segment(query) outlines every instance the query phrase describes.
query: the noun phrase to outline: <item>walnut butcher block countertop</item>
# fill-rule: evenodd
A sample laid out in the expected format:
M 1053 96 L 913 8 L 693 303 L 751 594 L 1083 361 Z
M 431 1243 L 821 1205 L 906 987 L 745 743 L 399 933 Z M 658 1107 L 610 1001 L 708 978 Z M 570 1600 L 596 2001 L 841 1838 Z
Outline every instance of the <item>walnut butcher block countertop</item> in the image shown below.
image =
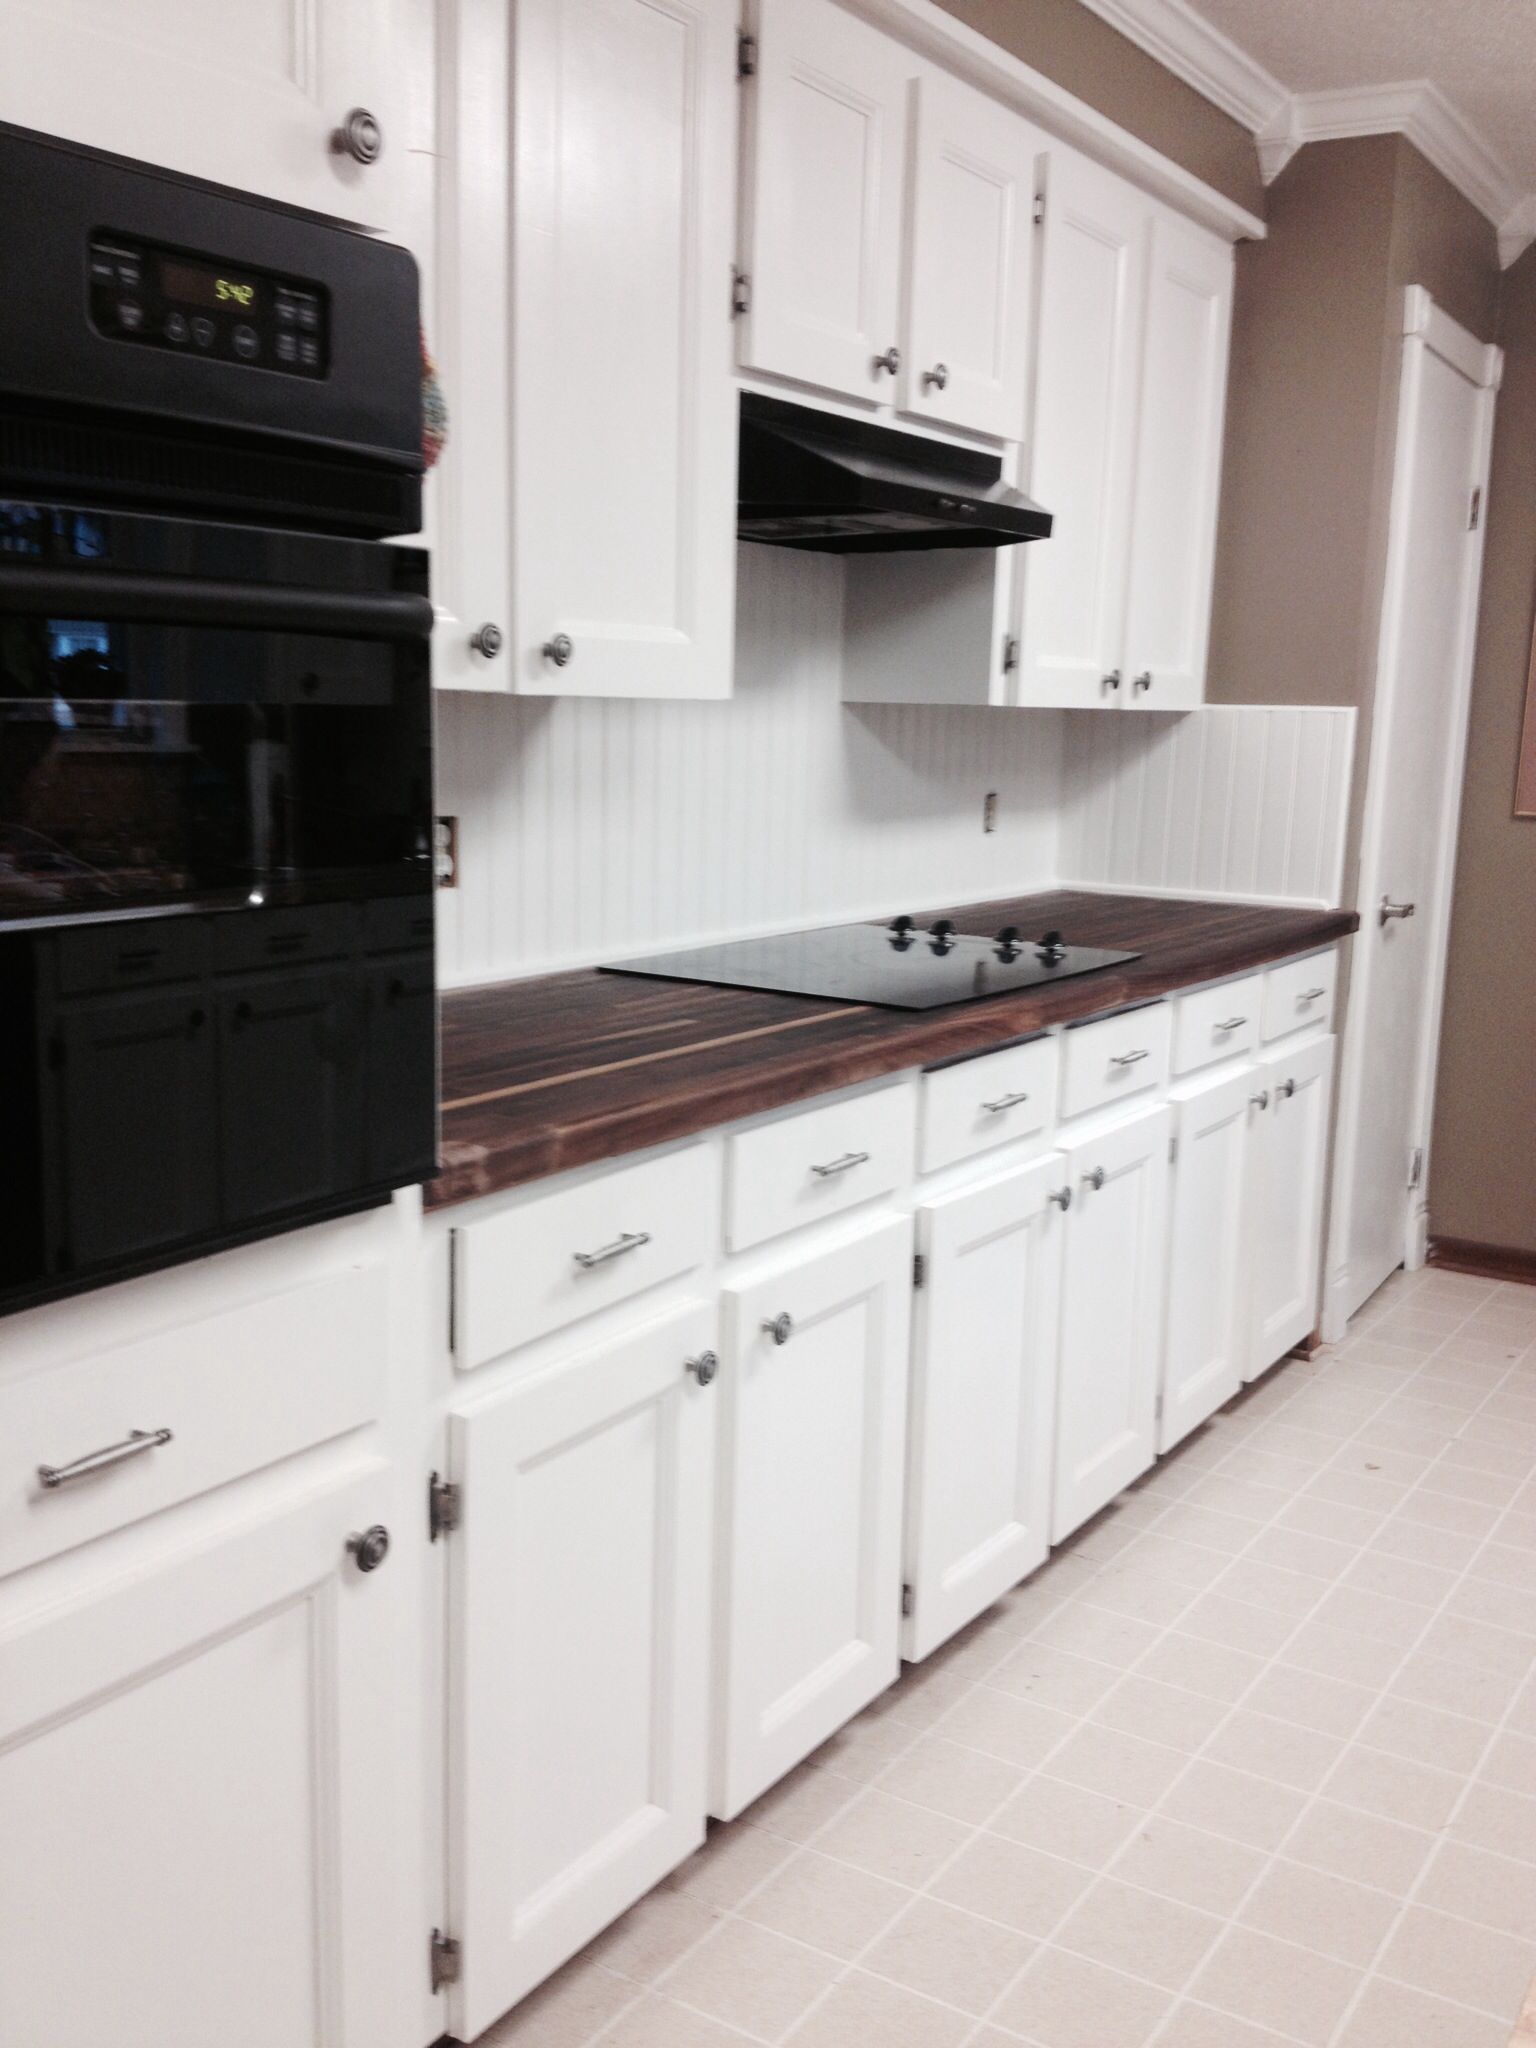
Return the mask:
M 583 970 L 448 993 L 442 1001 L 442 1165 L 425 1194 L 429 1209 L 454 1204 L 908 1069 L 996 1048 L 1051 1025 L 1097 1015 L 1336 942 L 1358 928 L 1356 914 L 1059 890 L 924 913 L 921 923 L 948 914 L 961 932 L 987 936 L 1011 922 L 1033 937 L 1057 927 L 1069 943 L 1138 951 L 1139 960 L 1049 987 L 921 1012 Z

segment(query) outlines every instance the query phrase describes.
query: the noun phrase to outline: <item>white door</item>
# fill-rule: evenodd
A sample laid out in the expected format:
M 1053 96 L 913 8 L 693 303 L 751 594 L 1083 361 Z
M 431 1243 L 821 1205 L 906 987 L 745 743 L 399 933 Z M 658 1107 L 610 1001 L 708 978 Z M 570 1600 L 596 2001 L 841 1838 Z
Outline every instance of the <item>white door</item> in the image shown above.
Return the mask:
M 720 1566 L 711 1812 L 731 1819 L 897 1677 L 901 1566 L 901 1512 L 911 1279 L 911 1222 L 902 1217 L 726 1293 Z
M 1246 1066 L 1224 1078 L 1177 1091 L 1174 1104 L 1175 1156 L 1171 1180 L 1167 1307 L 1158 1449 L 1167 1452 L 1240 1390 L 1247 1358 L 1244 1207 L 1249 1165 L 1249 1128 L 1259 1111 L 1255 1098 L 1263 1085 L 1252 1068 Z
M 1255 1378 L 1316 1329 L 1318 1319 L 1324 1187 L 1335 1041 L 1331 1036 L 1284 1043 L 1263 1056 L 1258 1067 L 1256 1093 L 1267 1098 L 1255 1123 L 1249 1196 L 1248 1268 L 1251 1289 L 1250 1338 L 1246 1377 Z
M 413 1854 L 419 1821 L 405 1791 L 416 1762 L 400 1691 L 419 1671 L 420 1646 L 392 1559 L 364 1574 L 346 1551 L 347 1538 L 389 1512 L 391 1475 L 376 1467 L 273 1513 L 126 1574 L 105 1570 L 99 1590 L 0 1631 L 0 2030 L 8 2042 L 66 2048 L 420 2048 L 427 1957 Z
M 1053 1540 L 1060 1542 L 1152 1464 L 1156 1450 L 1156 1408 L 1161 1360 L 1171 1109 L 1160 1106 L 1066 1150 L 1063 1183 L 1073 1194 L 1065 1234 L 1059 1344 Z
M 452 1471 L 463 1487 L 463 1528 L 451 1540 L 450 1913 L 465 1954 L 452 2031 L 471 2039 L 677 1865 L 702 1838 L 704 1825 L 711 1482 L 717 1389 L 708 1370 L 713 1312 L 694 1304 L 463 1409 L 451 1419 Z
M 903 1628 L 903 1655 L 920 1660 L 1044 1561 L 1049 1547 L 1058 1297 L 1064 1214 L 1050 1197 L 1062 1186 L 1063 1161 L 1053 1154 L 1018 1172 L 924 1205 L 917 1212 L 918 1245 L 924 1261 L 923 1284 L 915 1299 L 906 1533 L 907 1616 Z
M 400 198 L 409 149 L 424 142 L 411 134 L 411 78 L 399 0 L 74 0 L 5 0 L 0 19 L 0 119 L 254 193 L 401 233 Z M 383 142 L 377 160 L 366 166 L 332 147 L 332 136 L 357 107 L 373 115 Z
M 1046 166 L 1035 399 L 1028 489 L 1056 521 L 1050 538 L 1020 549 L 1017 701 L 1030 705 L 1100 706 L 1124 698 L 1123 642 L 1149 203 L 1133 186 L 1065 148 L 1052 148 Z
M 1023 433 L 1027 395 L 1036 150 L 1044 140 L 1010 109 L 935 71 L 916 80 L 914 138 L 906 268 L 906 312 L 901 353 L 900 402 L 904 411 L 933 422 L 1015 441 Z
M 1482 522 L 1472 510 L 1485 494 L 1500 351 L 1477 344 L 1418 291 L 1408 292 L 1388 559 L 1360 864 L 1360 931 L 1354 943 L 1343 1068 L 1325 1336 L 1338 1337 L 1346 1320 L 1405 1259 L 1422 1263 L 1426 1175 L 1412 1193 L 1414 1153 L 1428 1146 L 1482 549 Z
M 1204 694 L 1223 436 L 1234 261 L 1231 246 L 1170 213 L 1157 212 L 1151 230 L 1124 653 L 1125 683 L 1119 695 L 1129 708 L 1168 710 L 1198 706 Z
M 750 307 L 738 324 L 741 367 L 777 374 L 861 401 L 893 403 L 900 361 L 898 293 L 909 79 L 920 66 L 898 43 L 826 0 L 759 0 L 755 11 L 756 75 L 747 81 L 743 267 L 750 280 Z

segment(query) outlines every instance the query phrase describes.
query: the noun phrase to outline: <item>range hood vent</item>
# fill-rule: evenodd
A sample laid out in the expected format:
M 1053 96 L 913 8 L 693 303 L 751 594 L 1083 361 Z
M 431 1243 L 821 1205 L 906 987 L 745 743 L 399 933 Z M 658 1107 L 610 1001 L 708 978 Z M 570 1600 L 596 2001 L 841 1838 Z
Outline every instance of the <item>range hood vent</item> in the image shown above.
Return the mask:
M 1003 480 L 1001 457 L 745 391 L 741 398 L 738 534 L 742 540 L 818 552 L 860 553 L 1009 546 L 1050 535 L 1053 517 Z

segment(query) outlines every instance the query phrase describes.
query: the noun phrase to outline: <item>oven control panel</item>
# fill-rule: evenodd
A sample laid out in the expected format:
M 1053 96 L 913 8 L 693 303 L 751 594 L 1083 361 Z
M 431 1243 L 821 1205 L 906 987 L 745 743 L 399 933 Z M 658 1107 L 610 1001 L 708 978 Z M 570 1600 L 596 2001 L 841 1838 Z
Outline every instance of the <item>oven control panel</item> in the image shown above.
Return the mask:
M 93 327 L 106 338 L 312 379 L 324 378 L 329 360 L 328 298 L 323 288 L 309 282 L 278 277 L 237 264 L 147 245 L 128 235 L 102 231 L 91 237 L 88 252 L 89 308 Z

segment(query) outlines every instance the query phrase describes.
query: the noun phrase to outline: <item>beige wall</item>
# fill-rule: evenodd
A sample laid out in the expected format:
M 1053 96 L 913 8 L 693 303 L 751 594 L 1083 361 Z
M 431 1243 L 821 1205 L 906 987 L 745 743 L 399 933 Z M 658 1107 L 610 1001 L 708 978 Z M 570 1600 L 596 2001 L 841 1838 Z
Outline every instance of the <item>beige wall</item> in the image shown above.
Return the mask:
M 1252 135 L 1077 0 L 935 0 L 943 10 L 993 40 L 1151 146 L 1256 214 L 1264 214 L 1264 194 Z
M 1431 1232 L 1536 1253 L 1536 820 L 1513 818 L 1513 797 L 1536 586 L 1536 251 L 1535 246 L 1505 276 L 1499 333 L 1507 358 L 1496 414 L 1483 587 L 1450 941 L 1450 961 L 1429 1183 Z

